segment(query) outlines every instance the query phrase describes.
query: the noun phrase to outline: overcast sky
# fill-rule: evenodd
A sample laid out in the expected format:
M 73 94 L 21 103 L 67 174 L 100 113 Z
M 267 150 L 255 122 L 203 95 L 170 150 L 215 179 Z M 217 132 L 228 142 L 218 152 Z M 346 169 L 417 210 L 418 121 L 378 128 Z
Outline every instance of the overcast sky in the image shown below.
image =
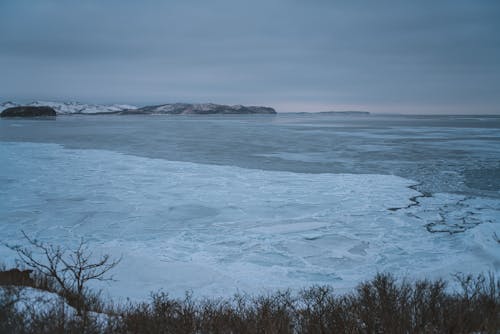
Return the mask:
M 212 102 L 216 103 L 270 105 L 281 111 L 366 110 L 374 112 L 430 113 L 500 113 L 500 0 L 404 1 L 264 0 L 171 0 L 167 1 L 87 0 L 83 1 L 27 0 L 0 0 L 0 100 L 28 101 L 37 99 L 107 103 L 153 104 L 171 102 Z

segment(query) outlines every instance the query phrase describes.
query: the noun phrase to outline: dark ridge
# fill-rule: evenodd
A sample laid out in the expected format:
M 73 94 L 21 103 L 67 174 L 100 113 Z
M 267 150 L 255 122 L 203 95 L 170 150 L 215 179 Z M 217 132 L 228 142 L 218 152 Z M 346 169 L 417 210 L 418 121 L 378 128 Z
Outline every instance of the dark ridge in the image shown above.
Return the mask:
M 45 117 L 47 116 L 52 117 L 56 117 L 56 112 L 53 108 L 45 106 L 36 107 L 34 106 L 18 106 L 16 107 L 12 107 L 6 109 L 1 112 L 0 117 Z

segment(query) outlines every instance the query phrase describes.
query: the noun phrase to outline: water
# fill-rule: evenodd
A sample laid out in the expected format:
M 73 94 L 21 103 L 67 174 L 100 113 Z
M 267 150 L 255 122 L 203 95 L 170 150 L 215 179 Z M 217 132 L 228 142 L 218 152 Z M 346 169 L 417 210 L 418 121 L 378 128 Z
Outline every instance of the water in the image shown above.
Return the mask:
M 2 120 L 0 124 L 0 140 L 57 143 L 69 148 L 82 149 L 102 149 L 145 157 L 207 164 L 226 165 L 255 169 L 286 171 L 302 173 L 319 173 L 392 174 L 413 179 L 424 184 L 422 190 L 431 192 L 448 191 L 479 195 L 498 196 L 500 187 L 500 117 L 442 116 L 386 116 L 354 117 L 319 115 L 301 115 L 286 114 L 277 116 L 199 116 L 191 117 L 173 116 L 73 116 L 61 117 L 55 122 Z
M 257 292 L 268 289 L 301 287 L 313 284 L 331 284 L 339 288 L 348 288 L 379 271 L 390 271 L 402 276 L 447 277 L 456 272 L 500 271 L 500 255 L 495 235 L 500 235 L 500 118 L 488 116 L 357 116 L 284 114 L 275 116 L 61 116 L 55 121 L 1 119 L 0 124 L 0 238 L 22 243 L 21 229 L 51 243 L 72 244 L 82 236 L 90 239 L 97 250 L 125 256 L 116 273 L 120 279 L 107 288 L 114 296 L 140 298 L 161 287 L 177 296 L 189 289 L 200 295 L 227 295 L 239 291 Z M 6 261 L 12 261 L 14 255 L 4 247 L 0 252 Z

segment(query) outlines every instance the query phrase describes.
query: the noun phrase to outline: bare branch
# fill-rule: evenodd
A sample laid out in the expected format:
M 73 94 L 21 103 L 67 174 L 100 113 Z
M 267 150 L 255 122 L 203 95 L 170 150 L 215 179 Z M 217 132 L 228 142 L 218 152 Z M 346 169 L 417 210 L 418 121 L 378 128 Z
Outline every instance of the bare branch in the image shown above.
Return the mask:
M 94 256 L 87 242 L 82 238 L 80 242 L 75 250 L 64 249 L 59 246 L 55 246 L 41 242 L 28 236 L 24 231 L 20 231 L 31 246 L 32 249 L 15 245 L 4 244 L 9 248 L 17 253 L 20 261 L 24 265 L 37 271 L 48 277 L 52 278 L 58 283 L 61 290 L 65 295 L 75 295 L 78 302 L 76 306 L 78 312 L 80 313 L 84 307 L 83 302 L 87 288 L 87 283 L 92 280 L 103 281 L 113 280 L 112 276 L 107 278 L 106 274 L 120 263 L 122 258 L 112 259 L 109 254 L 105 254 L 93 261 Z

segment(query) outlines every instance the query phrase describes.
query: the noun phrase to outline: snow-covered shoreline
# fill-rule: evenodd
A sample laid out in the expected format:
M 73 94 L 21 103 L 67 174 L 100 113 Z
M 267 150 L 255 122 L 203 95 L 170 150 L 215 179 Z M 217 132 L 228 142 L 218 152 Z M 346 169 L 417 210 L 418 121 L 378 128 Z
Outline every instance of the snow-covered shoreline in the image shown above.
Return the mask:
M 35 101 L 28 103 L 22 104 L 15 102 L 8 101 L 6 102 L 0 103 L 0 112 L 8 108 L 20 106 L 47 106 L 53 108 L 57 114 L 87 114 L 110 113 L 114 113 L 129 110 L 137 109 L 137 107 L 132 105 L 122 104 L 91 104 L 76 102 L 64 102 L 42 101 Z

